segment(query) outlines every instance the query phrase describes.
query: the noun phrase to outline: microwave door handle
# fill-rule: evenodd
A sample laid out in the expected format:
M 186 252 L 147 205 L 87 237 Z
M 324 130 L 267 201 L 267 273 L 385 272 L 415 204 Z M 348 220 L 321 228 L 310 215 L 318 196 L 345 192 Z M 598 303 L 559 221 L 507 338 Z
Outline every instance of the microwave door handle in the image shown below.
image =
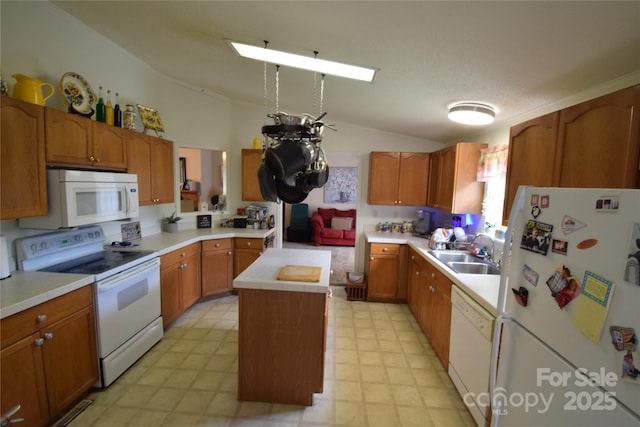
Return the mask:
M 125 191 L 126 195 L 125 199 L 126 203 L 126 214 L 129 215 L 131 210 L 130 191 L 129 185 L 125 185 Z

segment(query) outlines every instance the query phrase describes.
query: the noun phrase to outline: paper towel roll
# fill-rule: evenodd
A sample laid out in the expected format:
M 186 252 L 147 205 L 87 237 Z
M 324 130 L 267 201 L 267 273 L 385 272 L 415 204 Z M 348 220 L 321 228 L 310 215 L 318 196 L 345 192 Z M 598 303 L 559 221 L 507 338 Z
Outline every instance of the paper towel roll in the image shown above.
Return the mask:
M 0 235 L 0 279 L 8 278 L 11 274 L 9 263 L 9 257 L 10 253 L 8 249 L 7 239 L 5 235 Z

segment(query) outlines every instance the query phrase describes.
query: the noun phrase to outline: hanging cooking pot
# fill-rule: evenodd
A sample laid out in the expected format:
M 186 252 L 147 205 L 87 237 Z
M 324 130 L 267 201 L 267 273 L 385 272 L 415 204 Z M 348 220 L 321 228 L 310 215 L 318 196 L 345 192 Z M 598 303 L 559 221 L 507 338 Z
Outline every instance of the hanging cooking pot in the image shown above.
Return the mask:
M 275 144 L 265 150 L 265 162 L 274 174 L 277 179 L 285 179 L 305 169 L 308 153 L 305 155 L 306 148 L 298 143 L 286 141 Z
M 258 177 L 260 189 L 263 198 L 267 201 L 273 202 L 277 202 L 278 200 L 277 190 L 275 178 L 272 172 L 268 166 L 262 161 L 258 169 Z
M 280 199 L 287 203 L 294 204 L 300 203 L 305 200 L 308 195 L 308 193 L 288 184 L 284 181 L 276 178 L 277 194 Z

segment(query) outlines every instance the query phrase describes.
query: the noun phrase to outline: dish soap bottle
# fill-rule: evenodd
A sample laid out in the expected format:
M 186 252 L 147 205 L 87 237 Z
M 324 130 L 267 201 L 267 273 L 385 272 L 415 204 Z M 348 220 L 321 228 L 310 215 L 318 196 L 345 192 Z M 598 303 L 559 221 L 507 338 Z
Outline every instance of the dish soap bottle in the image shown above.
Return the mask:
M 99 96 L 98 101 L 96 105 L 96 121 L 104 123 L 106 120 L 106 112 L 105 105 L 103 99 L 102 85 L 99 88 Z
M 115 95 L 114 117 L 114 126 L 118 127 L 122 127 L 122 112 L 119 105 L 119 95 L 117 92 Z
M 112 106 L 111 99 L 110 90 L 107 90 L 107 94 L 106 113 L 106 124 L 114 126 L 114 110 Z

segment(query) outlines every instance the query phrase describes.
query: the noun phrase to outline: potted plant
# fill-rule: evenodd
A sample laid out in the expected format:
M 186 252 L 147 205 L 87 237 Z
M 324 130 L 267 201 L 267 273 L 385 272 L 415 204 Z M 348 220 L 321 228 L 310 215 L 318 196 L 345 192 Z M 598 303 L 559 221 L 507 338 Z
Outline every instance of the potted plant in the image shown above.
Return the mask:
M 178 226 L 177 222 L 181 220 L 182 218 L 176 215 L 176 214 L 175 210 L 170 216 L 162 218 L 161 227 L 161 231 L 166 232 L 173 233 L 177 231 L 178 227 L 176 226 Z

